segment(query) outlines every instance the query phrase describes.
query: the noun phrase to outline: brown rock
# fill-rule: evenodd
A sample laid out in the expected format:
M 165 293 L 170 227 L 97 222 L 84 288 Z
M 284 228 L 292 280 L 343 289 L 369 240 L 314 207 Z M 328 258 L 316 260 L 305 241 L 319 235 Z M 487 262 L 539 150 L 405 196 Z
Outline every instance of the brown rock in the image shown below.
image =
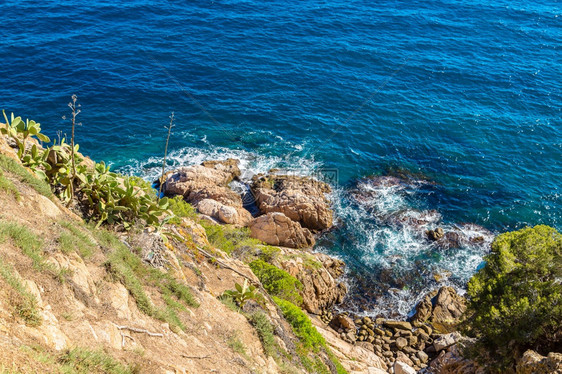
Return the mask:
M 342 328 L 347 330 L 351 330 L 355 331 L 355 325 L 353 321 L 348 316 L 343 314 L 338 314 L 332 321 L 332 326 L 337 330 L 338 328 Z
M 235 224 L 245 226 L 252 220 L 252 216 L 247 210 L 242 207 L 236 207 L 225 205 L 215 200 L 209 199 L 204 199 L 196 204 L 196 207 L 200 213 L 207 215 L 214 218 L 220 222 L 228 224 Z
M 397 348 L 400 350 L 404 348 L 408 345 L 408 341 L 404 338 L 400 337 L 398 338 L 397 338 L 395 343 Z
M 551 373 L 562 374 L 562 353 L 557 353 L 551 352 L 545 357 L 532 350 L 527 350 L 519 360 L 516 365 L 516 374 L 544 374 Z
M 299 223 L 293 221 L 282 213 L 275 212 L 266 214 L 255 219 L 250 223 L 251 236 L 271 245 L 282 246 L 293 248 L 304 248 L 313 246 L 315 242 L 311 232 L 307 229 L 303 228 Z
M 412 325 L 408 322 L 404 321 L 386 320 L 384 322 L 384 326 L 396 330 L 412 330 Z
M 284 214 L 292 220 L 300 223 L 302 227 L 307 228 L 315 232 L 324 230 L 330 228 L 333 224 L 333 214 L 329 206 L 329 202 L 324 195 L 330 191 L 330 187 L 326 184 L 308 177 L 288 176 L 274 175 L 270 174 L 266 176 L 262 175 L 254 176 L 252 183 L 252 189 L 259 209 L 262 213 L 279 212 Z
M 466 309 L 466 301 L 463 297 L 458 295 L 452 287 L 441 287 L 438 292 L 434 291 L 426 295 L 422 301 L 416 306 L 416 313 L 412 318 L 412 322 L 417 323 L 429 322 L 435 326 L 445 327 L 456 325 Z M 420 327 L 425 329 L 425 327 L 421 326 Z
M 303 306 L 309 313 L 320 314 L 321 310 L 330 309 L 333 305 L 341 303 L 347 291 L 345 284 L 337 281 L 333 274 L 338 274 L 342 271 L 334 271 L 335 262 L 330 260 L 329 256 L 323 254 L 317 253 L 312 254 L 304 253 L 300 250 L 292 250 L 288 248 L 282 248 L 282 253 L 276 265 L 298 279 L 304 285 L 301 294 L 303 297 Z M 320 266 L 309 266 L 305 260 L 309 260 L 315 258 Z M 342 267 L 344 266 L 343 262 L 340 262 Z

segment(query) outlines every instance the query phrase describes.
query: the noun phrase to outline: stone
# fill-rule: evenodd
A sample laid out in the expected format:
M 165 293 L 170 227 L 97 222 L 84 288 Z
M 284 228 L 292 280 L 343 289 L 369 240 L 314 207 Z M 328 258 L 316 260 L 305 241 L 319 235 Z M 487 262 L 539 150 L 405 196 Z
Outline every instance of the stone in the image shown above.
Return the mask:
M 428 322 L 434 325 L 446 327 L 456 325 L 466 309 L 466 300 L 461 296 L 451 287 L 446 286 L 440 288 L 437 292 L 433 291 L 429 293 L 420 301 L 416 307 L 416 312 L 410 321 L 416 324 L 421 324 L 420 327 L 426 330 L 427 334 L 431 335 L 432 330 L 427 326 L 420 323 Z
M 425 364 L 426 363 L 427 363 L 429 359 L 428 355 L 424 352 L 422 351 L 418 351 L 416 354 L 420 361 Z
M 458 332 L 452 332 L 454 333 L 445 334 L 440 336 L 434 340 L 433 345 L 434 348 L 436 352 L 438 352 L 453 345 L 458 342 L 461 336 Z
M 347 316 L 342 314 L 338 314 L 332 321 L 332 322 L 336 328 L 336 329 L 340 327 L 344 329 L 351 330 L 355 331 L 355 323 Z
M 396 330 L 412 330 L 412 326 L 411 323 L 404 321 L 385 320 L 384 322 L 384 326 Z
M 251 213 L 242 207 L 235 207 L 226 205 L 211 199 L 203 199 L 195 205 L 195 206 L 200 213 L 207 215 L 217 220 L 222 223 L 230 224 L 234 224 L 242 226 L 246 226 L 252 219 Z
M 532 350 L 527 350 L 519 360 L 516 365 L 516 374 L 544 374 L 551 373 L 562 374 L 562 353 L 557 353 L 551 352 L 545 357 Z
M 442 228 L 436 228 L 435 230 L 431 230 L 427 231 L 427 236 L 430 240 L 435 241 L 436 241 L 444 237 L 444 232 Z
M 279 258 L 279 262 L 275 264 L 280 268 L 296 278 L 304 285 L 300 293 L 303 298 L 303 305 L 304 309 L 313 314 L 321 314 L 321 310 L 329 309 L 335 305 L 341 303 L 346 294 L 347 290 L 345 283 L 337 281 L 333 275 L 342 274 L 343 270 L 334 268 L 337 266 L 343 268 L 345 264 L 341 262 L 332 261 L 328 256 L 320 253 L 316 253 L 308 255 L 299 250 L 295 250 L 287 248 L 281 248 L 281 252 Z M 321 266 L 312 267 L 307 265 L 303 258 L 304 255 L 313 257 Z
M 394 368 L 394 374 L 415 374 L 416 370 L 412 368 L 412 367 L 405 363 L 398 360 L 394 362 L 393 370 Z
M 404 353 L 400 351 L 396 352 L 396 360 L 399 361 L 400 361 L 410 366 L 414 366 L 414 362 Z
M 250 223 L 251 236 L 264 242 L 271 245 L 288 247 L 293 248 L 303 248 L 312 247 L 315 242 L 314 238 L 309 230 L 303 227 L 297 222 L 293 221 L 282 213 L 275 212 L 266 214 L 255 219 Z
M 398 337 L 400 338 L 397 338 L 395 343 L 397 348 L 400 350 L 407 346 L 408 345 L 408 341 L 404 338 L 402 337 Z

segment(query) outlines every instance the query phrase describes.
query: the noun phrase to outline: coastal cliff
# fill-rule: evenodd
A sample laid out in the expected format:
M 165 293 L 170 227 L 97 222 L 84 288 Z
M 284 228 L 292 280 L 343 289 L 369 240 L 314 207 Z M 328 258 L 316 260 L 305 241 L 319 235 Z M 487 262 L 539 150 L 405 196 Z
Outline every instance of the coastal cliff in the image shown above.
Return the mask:
M 48 183 L 69 147 L 45 148 L 32 138 L 26 143 L 0 135 L 0 349 L 0 372 L 197 373 L 209 371 L 225 373 L 448 373 L 486 373 L 485 367 L 463 356 L 462 348 L 471 341 L 456 331 L 467 308 L 467 301 L 451 287 L 441 287 L 424 296 L 409 321 L 366 317 L 336 310 L 346 296 L 344 261 L 311 250 L 318 236 L 333 226 L 334 217 L 327 196 L 330 186 L 313 178 L 284 175 L 276 171 L 256 176 L 242 193 L 231 187 L 240 175 L 237 159 L 208 161 L 171 171 L 153 184 L 165 197 L 156 200 L 156 191 L 143 181 L 109 172 L 105 165 L 76 154 L 84 176 L 83 188 L 64 200 L 65 180 Z M 517 373 L 559 372 L 562 360 L 556 352 L 544 357 L 528 350 L 517 364 Z M 118 200 L 99 196 L 100 189 L 91 187 L 104 177 L 111 180 L 107 194 L 124 191 Z M 438 241 L 447 236 L 438 230 L 428 232 L 429 239 Z

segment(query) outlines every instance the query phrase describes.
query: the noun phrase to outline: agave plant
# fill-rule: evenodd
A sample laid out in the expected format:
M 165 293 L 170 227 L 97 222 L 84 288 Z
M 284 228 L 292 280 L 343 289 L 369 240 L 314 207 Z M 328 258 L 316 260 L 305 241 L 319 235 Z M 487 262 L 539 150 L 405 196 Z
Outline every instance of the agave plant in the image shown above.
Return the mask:
M 226 290 L 223 294 L 224 296 L 231 297 L 236 303 L 240 308 L 243 308 L 245 304 L 248 300 L 259 300 L 259 294 L 257 291 L 255 286 L 249 284 L 246 278 L 243 285 L 238 284 L 240 283 L 235 283 L 235 290 Z

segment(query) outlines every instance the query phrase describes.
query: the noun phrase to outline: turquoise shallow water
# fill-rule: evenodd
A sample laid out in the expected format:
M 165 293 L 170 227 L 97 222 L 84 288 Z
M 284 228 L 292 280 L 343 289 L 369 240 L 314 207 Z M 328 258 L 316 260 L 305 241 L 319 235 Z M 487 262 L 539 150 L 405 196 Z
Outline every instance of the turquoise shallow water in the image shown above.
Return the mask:
M 497 232 L 545 222 L 562 230 L 562 64 L 562 9 L 556 1 L 475 1 L 395 2 L 340 1 L 318 2 L 195 1 L 182 5 L 135 0 L 118 6 L 110 1 L 92 1 L 86 6 L 76 1 L 0 1 L 0 107 L 40 121 L 49 136 L 69 129 L 63 120 L 70 95 L 76 93 L 83 104 L 78 139 L 85 154 L 111 162 L 114 169 L 148 177 L 156 174 L 163 147 L 167 117 L 174 110 L 177 118 L 169 167 L 227 155 L 242 158 L 247 175 L 279 166 L 306 173 L 328 169 L 332 179 L 339 228 L 322 239 L 318 248 L 343 257 L 349 262 L 352 296 L 345 306 L 375 312 L 393 310 L 405 315 L 423 290 L 435 286 L 434 273 L 444 274 L 447 281 L 461 288 L 486 251 L 486 244 L 460 243 L 458 248 L 442 250 L 423 240 L 422 230 L 437 225 L 466 232 Z M 400 214 L 423 215 L 432 208 L 438 212 L 420 229 L 388 219 Z M 409 175 L 400 183 L 368 184 L 360 178 L 370 175 Z M 483 226 L 466 228 L 464 222 Z

